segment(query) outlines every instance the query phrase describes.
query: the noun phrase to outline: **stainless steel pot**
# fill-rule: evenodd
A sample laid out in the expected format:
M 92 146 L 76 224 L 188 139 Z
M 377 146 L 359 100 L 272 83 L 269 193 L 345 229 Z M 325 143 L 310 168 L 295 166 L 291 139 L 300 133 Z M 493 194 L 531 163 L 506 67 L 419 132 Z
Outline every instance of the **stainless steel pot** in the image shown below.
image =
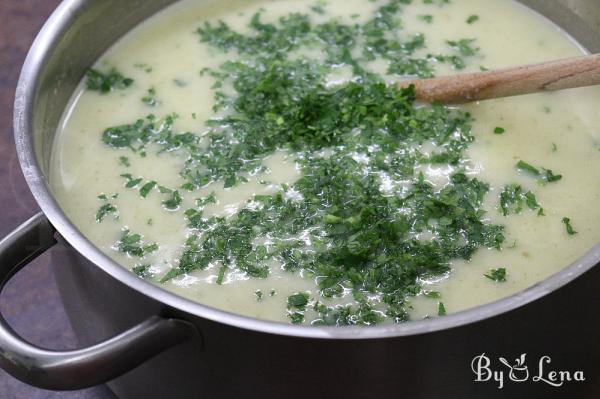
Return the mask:
M 112 43 L 136 24 L 176 0 L 64 0 L 40 32 L 25 62 L 17 91 L 14 120 L 16 145 L 25 177 L 42 211 L 0 242 L 0 280 L 2 284 L 37 255 L 52 247 L 55 271 L 64 304 L 84 350 L 58 352 L 37 348 L 24 341 L 0 317 L 0 366 L 19 379 L 47 389 L 77 389 L 111 380 L 110 385 L 121 398 L 254 397 L 386 397 L 427 398 L 446 397 L 578 397 L 595 392 L 600 381 L 600 296 L 597 291 L 600 283 L 600 245 L 563 271 L 512 297 L 442 318 L 369 328 L 351 327 L 299 327 L 243 317 L 188 301 L 138 278 L 101 253 L 72 225 L 55 201 L 47 183 L 50 153 L 60 115 L 84 72 Z M 495 382 L 475 382 L 470 362 L 478 354 L 511 358 L 526 352 L 530 359 L 550 355 L 557 370 L 583 370 L 587 383 L 571 382 L 558 389 L 542 382 L 508 383 L 500 390 Z M 547 16 L 593 52 L 600 52 L 600 2 L 596 0 L 523 0 L 525 4 Z

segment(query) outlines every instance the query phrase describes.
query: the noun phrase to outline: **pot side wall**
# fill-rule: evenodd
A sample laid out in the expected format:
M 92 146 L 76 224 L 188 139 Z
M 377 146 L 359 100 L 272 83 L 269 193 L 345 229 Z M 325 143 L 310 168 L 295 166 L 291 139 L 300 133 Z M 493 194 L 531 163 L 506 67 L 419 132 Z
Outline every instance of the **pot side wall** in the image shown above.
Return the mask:
M 451 398 L 590 397 L 600 374 L 600 319 L 597 314 L 600 304 L 597 288 L 600 284 L 600 268 L 596 267 L 566 286 L 528 305 L 493 318 L 453 329 L 413 336 L 357 341 L 320 340 L 272 335 L 245 330 L 210 321 L 169 308 L 123 285 L 86 260 L 67 244 L 62 241 L 52 254 L 56 279 L 65 307 L 81 345 L 93 344 L 118 333 L 154 314 L 183 318 L 194 323 L 202 334 L 204 343 L 192 342 L 173 348 L 109 384 L 120 398 L 284 398 L 331 397 L 368 398 L 385 397 L 418 399 L 445 397 Z M 493 361 L 497 370 L 506 369 L 496 360 L 500 355 L 511 360 L 526 352 L 531 373 L 537 372 L 537 359 L 544 355 L 551 356 L 554 370 L 583 370 L 589 383 L 568 383 L 558 389 L 543 383 L 507 383 L 501 391 L 494 382 L 474 382 L 475 376 L 471 370 L 471 359 L 485 352 Z

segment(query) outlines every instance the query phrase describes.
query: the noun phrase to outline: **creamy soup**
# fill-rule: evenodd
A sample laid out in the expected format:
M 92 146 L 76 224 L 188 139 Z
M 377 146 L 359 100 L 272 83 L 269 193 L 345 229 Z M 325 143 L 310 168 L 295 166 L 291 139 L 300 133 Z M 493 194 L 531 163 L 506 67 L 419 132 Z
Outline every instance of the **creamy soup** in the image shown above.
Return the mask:
M 349 0 L 199 1 L 183 0 L 142 24 L 113 46 L 88 73 L 66 111 L 56 140 L 50 178 L 53 192 L 70 219 L 99 248 L 141 278 L 206 305 L 249 316 L 298 324 L 368 325 L 442 315 L 496 300 L 524 289 L 569 265 L 600 240 L 600 183 L 598 89 L 592 88 L 510 98 L 453 107 L 415 103 L 411 89 L 399 90 L 391 83 L 404 79 L 483 70 L 579 55 L 583 50 L 553 24 L 511 0 Z

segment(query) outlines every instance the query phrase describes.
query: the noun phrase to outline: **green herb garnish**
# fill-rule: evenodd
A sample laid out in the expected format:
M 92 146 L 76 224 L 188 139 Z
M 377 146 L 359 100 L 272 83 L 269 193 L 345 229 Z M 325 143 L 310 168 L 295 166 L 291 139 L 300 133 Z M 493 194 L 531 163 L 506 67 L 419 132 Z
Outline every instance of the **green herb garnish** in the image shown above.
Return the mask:
M 159 103 L 159 102 L 156 97 L 156 92 L 155 88 L 151 87 L 147 92 L 147 95 L 142 98 L 142 102 L 151 107 L 156 107 Z
M 304 312 L 308 303 L 309 299 L 309 294 L 304 292 L 305 293 L 297 293 L 289 296 L 287 300 L 288 316 L 293 324 L 301 324 L 304 320 Z
M 543 177 L 542 177 L 544 181 L 549 183 L 558 181 L 562 179 L 562 175 L 555 175 L 552 171 L 552 170 L 547 169 L 543 169 Z
M 196 205 L 200 208 L 204 207 L 207 205 L 212 204 L 216 204 L 217 202 L 215 192 L 211 192 L 208 196 L 201 198 L 196 199 Z
M 449 46 L 458 51 L 461 55 L 466 56 L 473 56 L 479 52 L 479 48 L 473 46 L 475 39 L 464 38 L 466 39 L 455 40 L 457 41 L 452 40 L 446 41 Z
M 573 235 L 577 234 L 577 231 L 574 230 L 571 224 L 571 222 L 570 218 L 564 217 L 562 220 L 562 222 L 565 226 L 568 235 Z
M 539 177 L 539 181 L 541 184 L 550 183 L 558 181 L 562 179 L 562 175 L 555 175 L 552 170 L 543 168 L 539 169 L 526 162 L 521 160 L 516 164 L 517 169 L 521 170 L 534 176 Z
M 117 207 L 112 204 L 108 203 L 101 206 L 96 213 L 96 221 L 100 222 L 109 214 L 118 212 L 117 211 Z
M 150 192 L 157 185 L 156 181 L 149 181 L 143 185 L 140 189 L 139 191 L 140 195 L 144 198 L 148 197 L 147 196 Z
M 520 214 L 525 206 L 532 210 L 538 210 L 538 215 L 543 217 L 544 213 L 543 209 L 538 202 L 534 194 L 530 191 L 525 192 L 520 185 L 513 184 L 511 185 L 505 186 L 500 195 L 500 209 L 503 215 L 507 216 L 511 213 Z
M 434 291 L 426 291 L 422 294 L 426 297 L 432 299 L 437 299 L 441 298 L 441 296 L 440 292 Z
M 536 168 L 530 164 L 524 161 L 520 160 L 516 165 L 517 169 L 521 170 L 534 176 L 540 176 L 540 170 Z
M 419 15 L 418 18 L 422 21 L 427 22 L 425 23 L 431 24 L 433 20 L 433 16 L 431 15 Z
M 131 233 L 129 229 L 125 229 L 122 233 L 120 238 L 115 245 L 115 247 L 118 251 L 126 254 L 133 257 L 143 257 L 159 249 L 157 243 L 145 244 L 143 243 L 141 235 L 136 233 Z
M 472 24 L 479 20 L 479 16 L 475 15 L 471 15 L 466 19 L 467 24 Z
M 151 271 L 151 265 L 145 264 L 143 265 L 139 265 L 132 268 L 132 271 L 139 277 L 144 279 L 148 279 L 152 277 L 153 277 L 153 275 Z
M 116 68 L 112 68 L 106 74 L 94 69 L 89 69 L 86 73 L 86 89 L 93 91 L 97 91 L 102 94 L 106 94 L 116 89 L 126 89 L 134 83 L 133 79 L 124 77 Z
M 443 302 L 439 302 L 438 305 L 438 316 L 445 316 L 447 314 L 445 306 Z
M 124 156 L 120 156 L 119 159 L 119 163 L 124 166 L 126 167 L 130 167 L 131 165 L 128 157 Z
M 312 11 L 317 14 L 322 15 L 326 13 L 324 6 L 326 4 L 320 3 L 319 3 L 310 7 L 311 11 Z
M 124 173 L 126 174 L 121 174 L 120 176 L 126 179 L 125 188 L 134 188 L 140 184 L 143 180 L 141 177 L 135 178 L 129 173 Z
M 305 310 L 305 308 L 308 303 L 309 298 L 309 294 L 307 293 L 298 293 L 288 297 L 287 303 L 290 308 L 301 310 Z
M 147 73 L 151 73 L 153 70 L 153 68 L 147 64 L 145 63 L 137 63 L 133 65 L 135 68 L 140 69 Z
M 506 277 L 507 275 L 506 268 L 498 268 L 496 269 L 490 269 L 490 271 L 486 274 L 484 274 L 485 277 L 496 282 L 506 282 Z
M 173 191 L 168 199 L 163 201 L 162 203 L 163 207 L 170 211 L 173 211 L 178 209 L 181 204 L 183 199 L 182 198 L 178 191 Z

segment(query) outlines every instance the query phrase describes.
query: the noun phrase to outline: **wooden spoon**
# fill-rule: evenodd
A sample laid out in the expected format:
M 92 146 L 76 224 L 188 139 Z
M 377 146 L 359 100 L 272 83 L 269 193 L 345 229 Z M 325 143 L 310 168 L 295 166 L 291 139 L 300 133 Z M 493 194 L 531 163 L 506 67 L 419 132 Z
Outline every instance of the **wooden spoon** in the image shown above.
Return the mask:
M 600 84 L 600 54 L 572 58 L 478 73 L 471 73 L 427 79 L 408 81 L 396 83 L 401 87 L 406 87 L 413 83 L 415 87 L 416 96 L 419 101 L 431 103 L 436 101 L 448 104 L 458 104 L 489 99 L 527 94 L 545 91 L 553 91 Z

